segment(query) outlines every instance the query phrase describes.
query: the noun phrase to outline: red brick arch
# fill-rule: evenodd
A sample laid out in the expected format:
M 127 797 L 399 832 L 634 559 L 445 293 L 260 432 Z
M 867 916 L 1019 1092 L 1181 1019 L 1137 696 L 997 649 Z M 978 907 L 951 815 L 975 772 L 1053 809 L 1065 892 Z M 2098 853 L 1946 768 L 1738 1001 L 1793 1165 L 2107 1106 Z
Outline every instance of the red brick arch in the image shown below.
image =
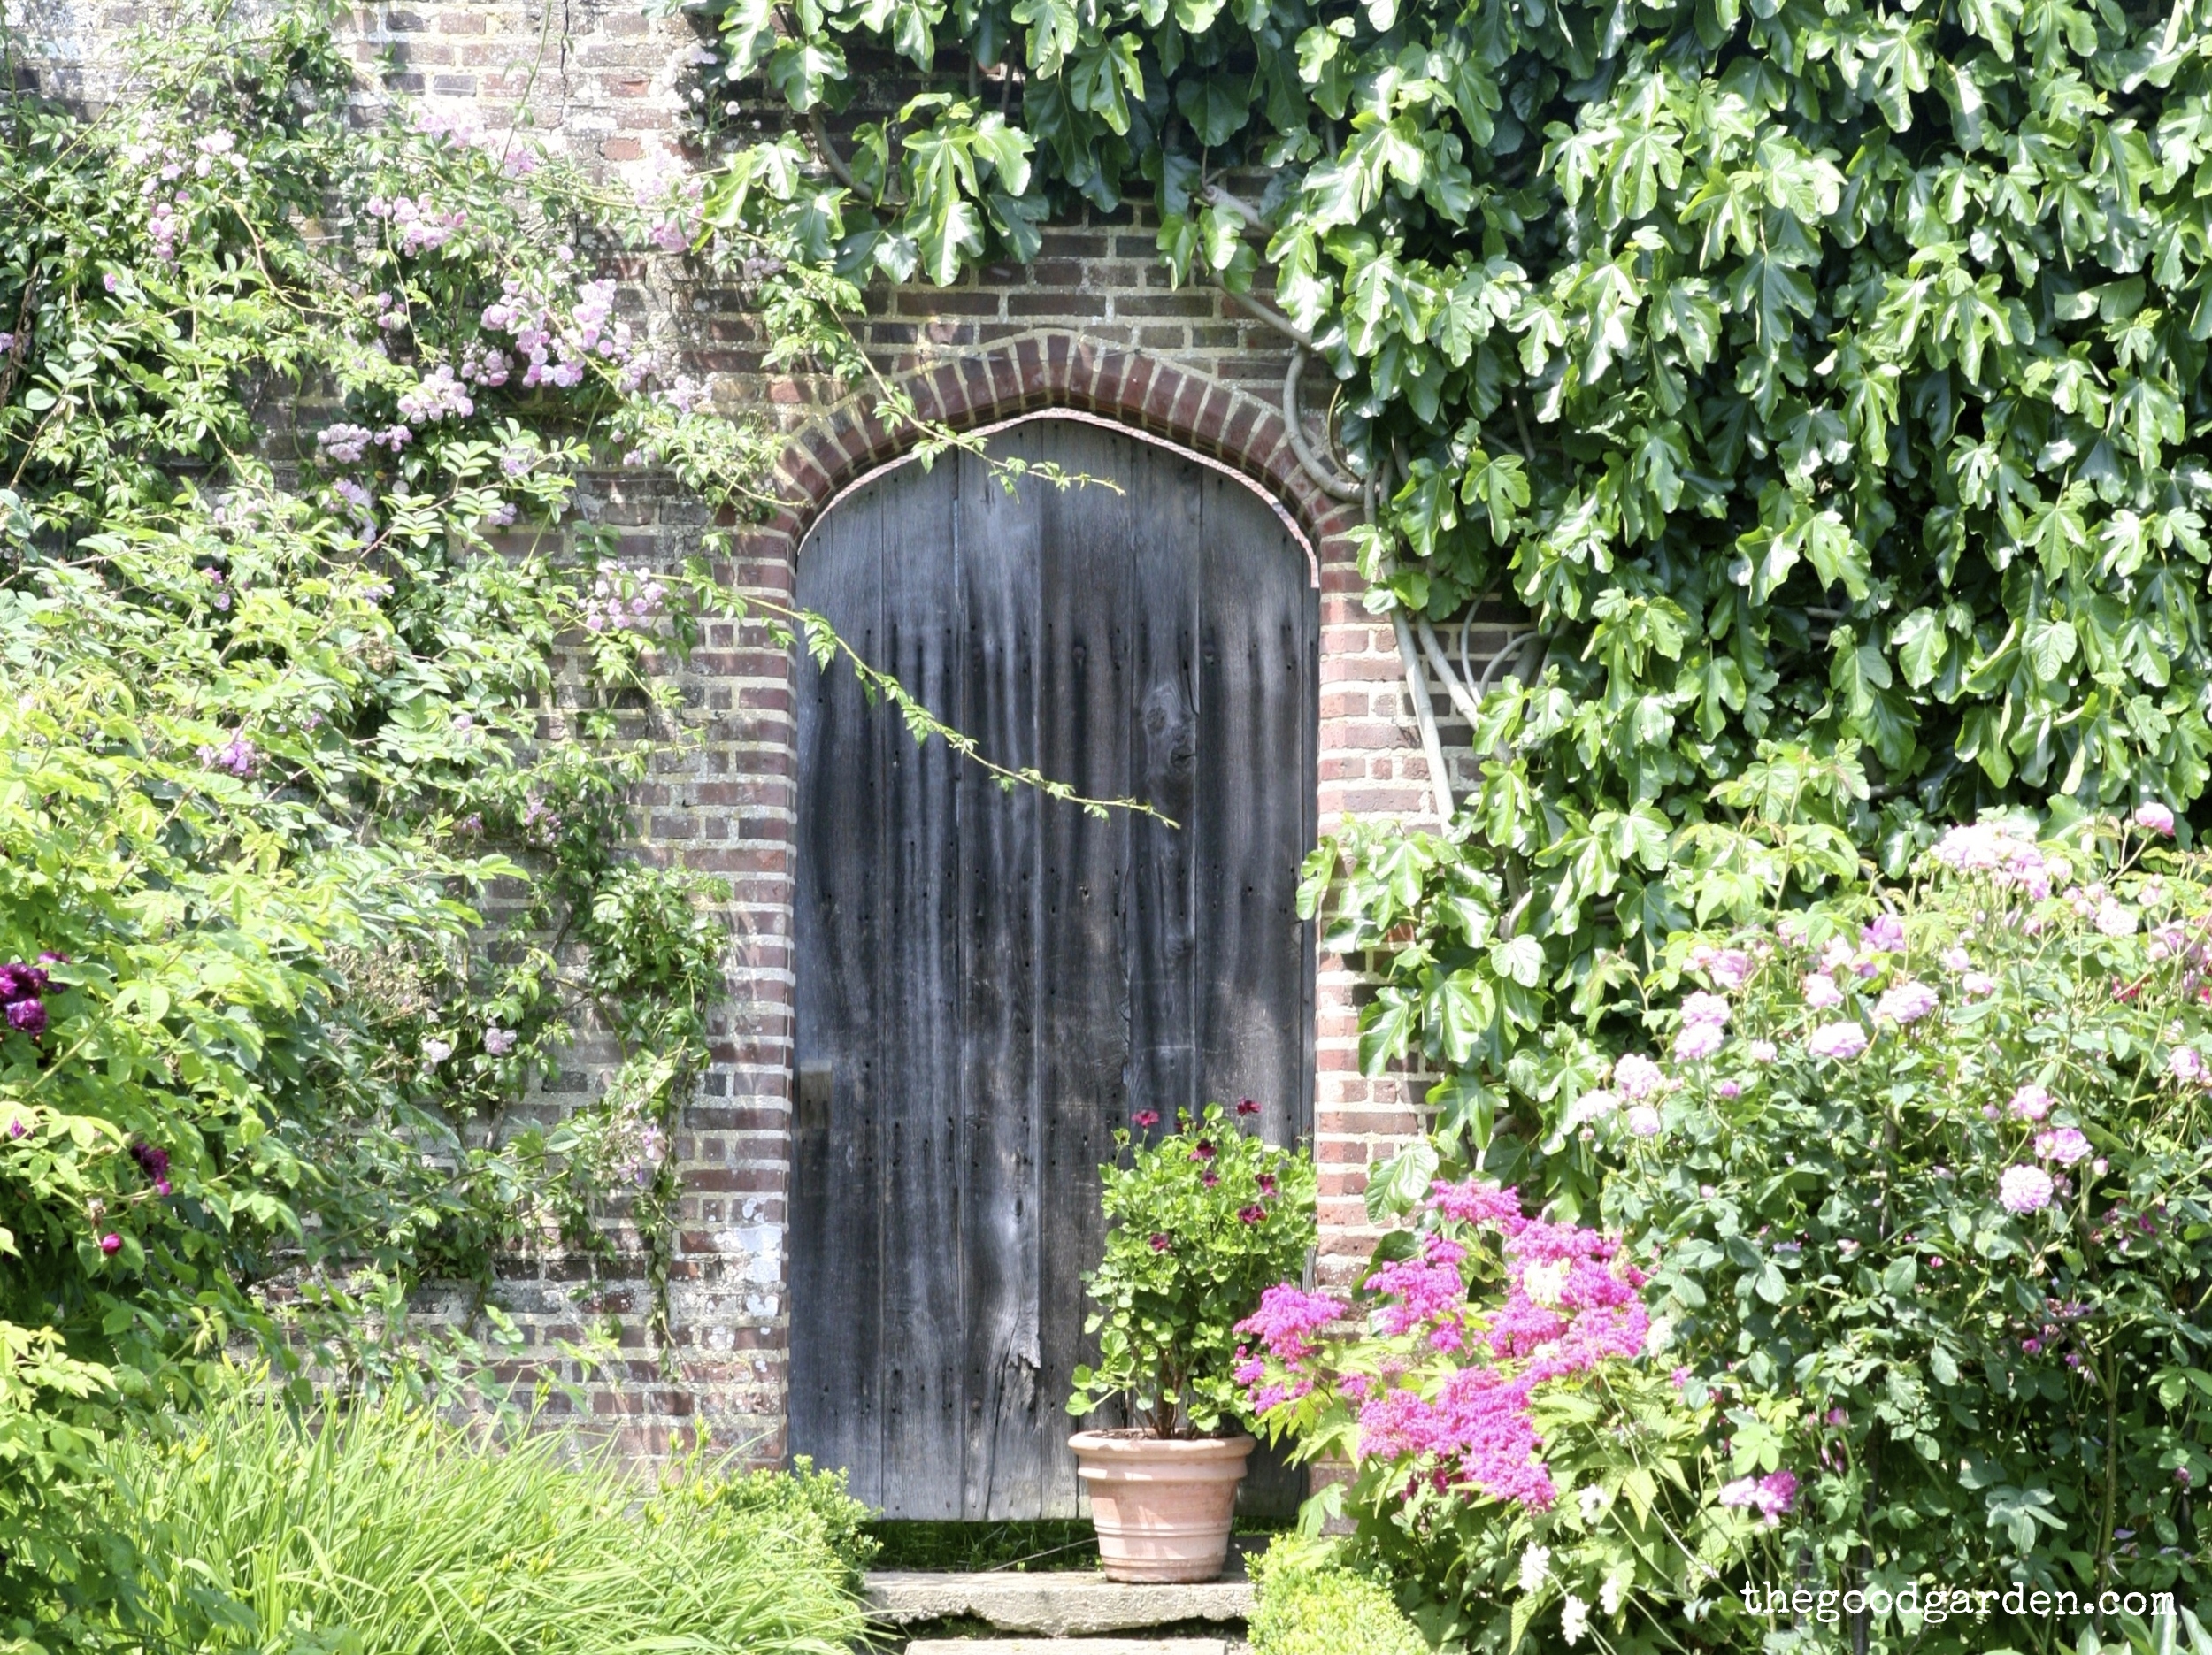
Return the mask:
M 899 380 L 921 421 L 962 432 L 1029 415 L 1067 410 L 1128 427 L 1218 464 L 1248 479 L 1284 510 L 1312 548 L 1324 575 L 1333 565 L 1356 578 L 1349 533 L 1360 519 L 1357 509 L 1327 497 L 1305 474 L 1288 440 L 1281 410 L 1246 391 L 1214 381 L 1141 350 L 1102 344 L 1056 329 L 1032 333 L 916 371 Z M 777 475 L 787 507 L 773 526 L 796 545 L 831 502 L 854 481 L 910 450 L 918 433 L 883 425 L 866 402 L 853 399 L 801 429 L 786 448 Z

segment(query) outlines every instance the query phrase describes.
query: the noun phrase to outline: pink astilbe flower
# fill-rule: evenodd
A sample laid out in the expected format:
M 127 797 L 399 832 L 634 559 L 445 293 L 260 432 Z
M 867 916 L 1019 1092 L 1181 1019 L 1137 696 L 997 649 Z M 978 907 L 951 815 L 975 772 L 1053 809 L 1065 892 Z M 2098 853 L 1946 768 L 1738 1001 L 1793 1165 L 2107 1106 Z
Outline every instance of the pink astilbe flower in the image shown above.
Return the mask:
M 1263 1294 L 1259 1309 L 1235 1326 L 1235 1331 L 1255 1337 L 1279 1360 L 1295 1365 L 1308 1360 L 1317 1352 L 1310 1337 L 1348 1314 L 1348 1307 L 1338 1300 L 1286 1283 L 1271 1287 Z
M 1516 1190 L 1471 1177 L 1460 1183 L 1433 1182 L 1426 1207 L 1442 1216 L 1461 1222 L 1494 1226 L 1510 1237 L 1527 1223 Z
M 1381 1298 L 1373 1322 L 1383 1337 L 1415 1339 L 1409 1358 L 1399 1346 L 1372 1371 L 1333 1377 L 1309 1370 L 1321 1352 L 1316 1337 L 1347 1307 L 1286 1284 L 1269 1290 L 1258 1312 L 1237 1327 L 1265 1345 L 1269 1357 L 1249 1356 L 1236 1370 L 1255 1406 L 1263 1412 L 1326 1384 L 1358 1409 L 1358 1457 L 1388 1461 L 1414 1483 L 1445 1490 L 1455 1486 L 1542 1512 L 1558 1498 L 1533 1422 L 1532 1400 L 1538 1387 L 1587 1372 L 1603 1361 L 1641 1358 L 1650 1336 L 1650 1317 L 1638 1293 L 1647 1279 L 1621 1252 L 1617 1238 L 1578 1226 L 1526 1217 L 1513 1191 L 1472 1179 L 1432 1184 L 1427 1210 L 1448 1222 L 1480 1226 L 1501 1238 L 1508 1287 L 1503 1302 L 1486 1316 L 1468 1303 L 1461 1268 L 1467 1248 L 1451 1236 L 1426 1233 L 1417 1257 L 1385 1264 L 1365 1283 Z
M 1396 1301 L 1384 1306 L 1378 1314 L 1381 1327 L 1394 1337 L 1417 1329 L 1457 1321 L 1466 1304 L 1466 1287 L 1458 1268 L 1466 1253 L 1464 1247 L 1446 1237 L 1432 1235 L 1425 1238 L 1419 1256 L 1387 1264 L 1365 1281 L 1366 1289 Z

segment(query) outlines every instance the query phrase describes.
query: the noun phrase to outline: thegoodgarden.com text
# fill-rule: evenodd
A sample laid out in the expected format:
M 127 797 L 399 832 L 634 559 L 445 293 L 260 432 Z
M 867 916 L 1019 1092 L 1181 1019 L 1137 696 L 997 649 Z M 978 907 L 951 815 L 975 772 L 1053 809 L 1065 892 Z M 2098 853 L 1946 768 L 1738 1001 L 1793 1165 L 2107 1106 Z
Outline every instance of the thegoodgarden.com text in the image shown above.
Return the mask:
M 1863 1614 L 1917 1616 L 1924 1624 L 1935 1625 L 1955 1617 L 1988 1618 L 1993 1608 L 2013 1615 L 2069 1617 L 2091 1613 L 2172 1616 L 2176 1610 L 2174 1594 L 2108 1591 L 2095 1595 L 2030 1589 L 2017 1582 L 2002 1589 L 1968 1589 L 1909 1584 L 1893 1591 L 1880 1586 L 1847 1590 L 1749 1584 L 1741 1589 L 1741 1600 L 1752 1614 L 1809 1616 L 1821 1624 L 1837 1625 L 1844 1616 Z

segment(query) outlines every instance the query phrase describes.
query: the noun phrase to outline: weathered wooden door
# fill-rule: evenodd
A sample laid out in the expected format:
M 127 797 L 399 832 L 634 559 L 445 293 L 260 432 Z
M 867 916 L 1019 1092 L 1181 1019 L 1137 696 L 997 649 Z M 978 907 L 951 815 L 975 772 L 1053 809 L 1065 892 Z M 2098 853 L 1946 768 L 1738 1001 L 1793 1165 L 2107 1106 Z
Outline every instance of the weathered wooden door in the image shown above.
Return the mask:
M 833 508 L 801 549 L 797 596 L 1002 764 L 1035 767 L 1090 795 L 1148 800 L 1179 827 L 1118 811 L 1103 821 L 1021 788 L 1009 793 L 935 741 L 918 750 L 893 710 L 865 705 L 849 672 L 802 667 L 799 689 L 796 1133 L 790 1234 L 790 1450 L 851 1471 L 854 1492 L 895 1518 L 974 1519 L 1073 1514 L 1079 1503 L 1064 1406 L 1073 1367 L 1088 1356 L 1079 1276 L 1096 1263 L 1102 1236 L 1095 1169 L 1132 1112 L 1255 1098 L 1274 1141 L 1306 1132 L 1310 1113 L 1313 939 L 1294 911 L 1299 865 L 1313 838 L 1317 621 L 1306 555 L 1269 506 L 1242 485 L 1151 443 L 1070 419 L 1041 419 L 996 435 L 992 453 L 1048 461 L 1118 486 L 1060 488 L 1027 478 L 1012 494 L 972 455 L 891 469 Z M 1248 1504 L 1279 1511 L 1295 1500 L 1280 1467 L 1256 1475 Z

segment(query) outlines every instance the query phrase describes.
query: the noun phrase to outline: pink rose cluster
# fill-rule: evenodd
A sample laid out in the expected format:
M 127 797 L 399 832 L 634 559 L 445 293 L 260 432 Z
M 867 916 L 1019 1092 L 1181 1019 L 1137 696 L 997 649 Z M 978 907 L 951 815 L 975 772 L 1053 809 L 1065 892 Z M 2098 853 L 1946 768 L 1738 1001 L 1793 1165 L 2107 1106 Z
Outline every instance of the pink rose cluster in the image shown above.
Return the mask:
M 1617 1239 L 1594 1230 L 1526 1217 L 1515 1191 L 1472 1179 L 1433 1184 L 1426 1209 L 1441 1222 L 1494 1232 L 1502 1242 L 1508 1286 L 1504 1302 L 1486 1314 L 1469 1303 L 1463 1269 L 1468 1243 L 1432 1231 L 1413 1257 L 1384 1265 L 1365 1284 L 1383 1299 L 1375 1324 L 1386 1337 L 1415 1336 L 1449 1367 L 1440 1383 L 1422 1384 L 1402 1366 L 1378 1382 L 1353 1374 L 1334 1382 L 1339 1393 L 1357 1402 L 1361 1457 L 1412 1461 L 1412 1475 L 1440 1489 L 1459 1486 L 1540 1511 L 1558 1498 L 1532 1419 L 1532 1400 L 1539 1387 L 1588 1371 L 1604 1360 L 1641 1356 L 1650 1322 L 1638 1292 L 1647 1277 L 1619 1253 Z M 1253 1359 L 1238 1373 L 1263 1412 L 1330 1380 L 1314 1363 L 1323 1352 L 1313 1336 L 1346 1313 L 1339 1303 L 1284 1286 L 1270 1290 L 1257 1313 L 1238 1327 L 1262 1340 L 1273 1361 Z
M 1717 1055 L 1725 1042 L 1727 1027 L 1733 1011 L 1725 998 L 1708 992 L 1695 991 L 1685 998 L 1680 1008 L 1681 1023 L 1671 1052 L 1677 1061 L 1701 1061 Z
M 395 232 L 401 252 L 408 257 L 444 248 L 468 223 L 465 211 L 439 211 L 426 192 L 414 197 L 371 195 L 365 203 L 365 211 L 373 218 L 388 224 Z
M 2056 871 L 2033 841 L 2032 830 L 2021 824 L 1976 823 L 1950 828 L 1933 847 L 1932 854 L 1938 862 L 1955 872 L 1988 875 L 2000 886 L 2019 890 L 2038 902 L 2050 897 Z

